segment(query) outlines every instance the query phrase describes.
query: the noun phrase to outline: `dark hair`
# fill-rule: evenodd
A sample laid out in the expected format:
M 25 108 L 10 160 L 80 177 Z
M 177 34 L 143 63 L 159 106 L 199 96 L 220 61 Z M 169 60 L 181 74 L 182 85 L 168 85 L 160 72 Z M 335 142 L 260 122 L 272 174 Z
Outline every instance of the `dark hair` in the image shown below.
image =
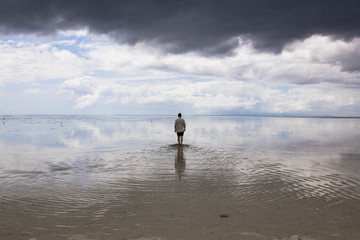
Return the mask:
M 178 117 L 181 117 L 183 115 L 180 113 L 178 113 Z

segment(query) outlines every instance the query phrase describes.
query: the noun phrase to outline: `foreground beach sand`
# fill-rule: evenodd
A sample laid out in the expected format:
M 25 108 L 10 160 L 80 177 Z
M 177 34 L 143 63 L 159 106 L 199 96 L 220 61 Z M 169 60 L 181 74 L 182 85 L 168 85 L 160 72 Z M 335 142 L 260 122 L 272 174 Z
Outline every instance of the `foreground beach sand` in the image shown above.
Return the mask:
M 101 203 L 71 212 L 61 213 L 48 212 L 49 216 L 39 217 L 21 209 L 9 209 L 5 213 L 2 205 L 2 215 L 7 217 L 2 219 L 0 233 L 1 239 L 133 239 L 151 239 L 152 235 L 162 239 L 288 239 L 295 240 L 294 234 L 303 239 L 359 239 L 359 202 L 354 200 L 345 203 L 325 202 L 320 199 L 314 200 L 305 199 L 301 200 L 282 199 L 274 203 L 270 202 L 261 206 L 255 206 L 261 202 L 262 193 L 257 193 L 260 200 L 256 203 L 252 203 L 248 200 L 237 201 L 233 198 L 220 193 L 215 189 L 210 189 L 184 193 L 184 189 L 176 190 L 167 193 L 158 189 L 149 189 L 145 191 L 133 191 L 129 197 L 132 202 L 124 206 L 116 206 L 116 203 L 111 203 L 111 207 L 101 205 Z M 42 208 L 34 205 L 33 208 Z M 267 190 L 271 191 L 271 187 Z
M 357 173 L 360 169 L 359 135 L 356 131 L 357 121 L 348 121 L 341 125 L 331 120 L 316 122 L 306 120 L 295 121 L 271 119 L 247 119 L 220 119 L 223 125 L 216 119 L 192 119 L 192 130 L 185 137 L 186 145 L 166 144 L 170 139 L 160 139 L 158 144 L 146 145 L 147 140 L 146 130 L 139 127 L 150 123 L 149 119 L 104 119 L 104 122 L 84 119 L 70 119 L 61 119 L 62 125 L 57 127 L 57 121 L 35 118 L 27 126 L 21 118 L 17 124 L 2 129 L 2 136 L 8 136 L 0 141 L 1 150 L 0 181 L 0 240 L 20 240 L 61 239 L 67 240 L 124 239 L 152 240 L 184 239 L 305 240 L 360 239 L 360 180 Z M 159 139 L 168 119 L 151 121 L 149 138 Z M 206 120 L 211 131 L 204 132 L 200 125 Z M 128 129 L 133 130 L 122 143 L 122 137 Z M 342 130 L 334 134 L 332 123 Z M 199 143 L 208 139 L 218 142 L 203 144 Z M 21 138 L 9 138 L 19 133 L 23 134 Z M 117 129 L 119 122 L 125 126 Z M 245 130 L 236 130 L 243 126 Z M 30 135 L 26 142 L 22 140 Z

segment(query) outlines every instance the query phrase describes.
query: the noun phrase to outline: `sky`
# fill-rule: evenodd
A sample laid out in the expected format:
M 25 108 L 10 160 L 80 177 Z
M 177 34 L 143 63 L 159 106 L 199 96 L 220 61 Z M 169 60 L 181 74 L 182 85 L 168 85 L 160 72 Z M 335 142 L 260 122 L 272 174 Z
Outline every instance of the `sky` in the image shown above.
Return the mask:
M 165 115 L 181 112 L 185 115 L 255 115 L 360 116 L 360 1 L 356 0 L 248 0 L 239 1 L 215 0 L 199 1 L 133 0 L 129 1 L 113 0 L 74 1 L 66 0 L 0 0 L 0 114 L 126 114 Z

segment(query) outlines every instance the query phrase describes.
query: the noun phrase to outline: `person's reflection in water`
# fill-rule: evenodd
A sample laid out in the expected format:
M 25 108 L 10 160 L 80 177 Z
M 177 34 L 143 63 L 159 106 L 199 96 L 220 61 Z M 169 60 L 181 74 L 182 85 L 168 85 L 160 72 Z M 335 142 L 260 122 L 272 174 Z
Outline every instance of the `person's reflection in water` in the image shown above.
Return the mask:
M 175 170 L 177 175 L 179 179 L 182 179 L 182 176 L 185 170 L 185 166 L 186 166 L 185 160 L 183 152 L 183 145 L 178 145 L 177 148 L 177 153 L 175 157 Z

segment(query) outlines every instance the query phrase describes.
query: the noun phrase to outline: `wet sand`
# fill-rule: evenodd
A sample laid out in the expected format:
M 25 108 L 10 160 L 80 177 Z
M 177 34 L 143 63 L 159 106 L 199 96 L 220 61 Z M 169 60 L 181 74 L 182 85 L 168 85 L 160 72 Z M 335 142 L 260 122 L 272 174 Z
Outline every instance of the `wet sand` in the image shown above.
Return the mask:
M 114 118 L 106 117 L 93 119 L 74 117 L 34 117 L 26 119 L 15 117 L 6 122 L 1 130 L 0 146 L 1 150 L 0 171 L 0 239 L 64 239 L 68 240 L 115 239 L 280 239 L 292 240 L 301 239 L 360 239 L 360 179 L 358 175 L 360 164 L 358 120 L 354 119 L 337 121 L 333 119 L 286 119 L 193 117 L 188 120 L 189 130 L 185 136 L 186 145 L 180 146 L 174 143 L 177 137 L 165 134 L 167 126 L 171 129 L 173 119 L 165 117 L 157 119 L 144 118 Z M 140 126 L 148 125 L 149 130 Z M 149 143 L 152 136 L 155 140 Z

